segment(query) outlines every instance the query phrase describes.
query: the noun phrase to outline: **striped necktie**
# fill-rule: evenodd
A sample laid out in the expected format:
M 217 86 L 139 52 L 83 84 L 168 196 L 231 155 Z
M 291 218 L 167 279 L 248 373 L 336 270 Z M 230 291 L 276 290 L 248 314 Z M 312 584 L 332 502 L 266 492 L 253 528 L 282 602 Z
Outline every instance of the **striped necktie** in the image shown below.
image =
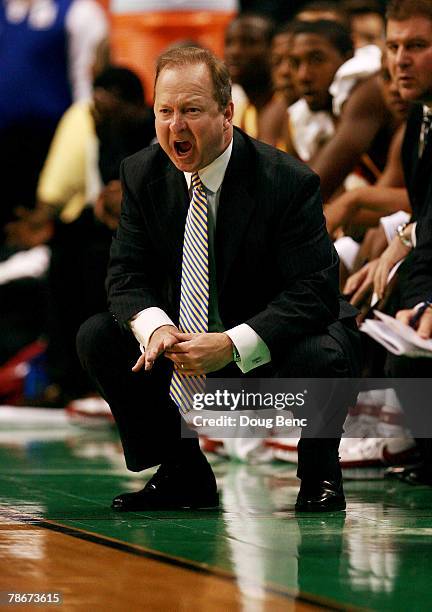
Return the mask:
M 179 329 L 183 332 L 204 333 L 208 331 L 209 278 L 208 263 L 208 226 L 207 217 L 208 207 L 206 193 L 197 171 L 192 176 L 191 182 L 193 191 L 186 221 L 183 248 L 181 286 Z M 174 370 L 171 381 L 170 396 L 183 414 L 189 412 L 193 404 L 193 396 L 197 393 L 203 393 L 205 389 L 205 375 L 197 376 L 183 376 L 180 370 Z
M 419 144 L 419 158 L 422 157 L 424 151 L 429 137 L 430 137 L 432 121 L 432 111 L 425 111 L 423 115 L 423 120 L 421 128 Z

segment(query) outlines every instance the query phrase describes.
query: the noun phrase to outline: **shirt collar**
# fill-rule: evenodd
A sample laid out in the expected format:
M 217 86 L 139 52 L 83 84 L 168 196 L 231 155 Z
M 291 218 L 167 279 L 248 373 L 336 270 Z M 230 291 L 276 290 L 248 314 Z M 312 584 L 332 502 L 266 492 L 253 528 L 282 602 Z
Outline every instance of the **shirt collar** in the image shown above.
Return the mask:
M 230 144 L 224 152 L 212 162 L 202 169 L 198 170 L 198 174 L 204 186 L 211 192 L 217 192 L 221 185 L 231 156 L 233 144 L 233 140 L 231 140 Z M 184 172 L 188 187 L 190 188 L 192 172 Z
M 425 118 L 427 116 L 431 116 L 432 114 L 432 107 L 424 104 L 423 107 L 423 118 Z

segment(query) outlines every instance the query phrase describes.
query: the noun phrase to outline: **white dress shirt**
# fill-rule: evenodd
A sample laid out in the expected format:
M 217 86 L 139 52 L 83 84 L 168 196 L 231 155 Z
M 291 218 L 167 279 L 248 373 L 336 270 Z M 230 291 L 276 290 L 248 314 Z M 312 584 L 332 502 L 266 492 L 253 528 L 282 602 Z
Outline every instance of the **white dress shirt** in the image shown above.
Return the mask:
M 266 344 L 254 330 L 248 325 L 243 323 L 229 330 L 224 330 L 220 319 L 217 302 L 217 294 L 215 268 L 214 240 L 221 187 L 232 151 L 232 140 L 227 149 L 209 165 L 197 172 L 207 193 L 208 211 L 209 264 L 210 276 L 209 331 L 224 332 L 230 337 L 240 356 L 240 360 L 237 364 L 241 371 L 245 373 L 259 366 L 271 362 L 270 352 Z M 144 351 L 153 332 L 158 328 L 164 325 L 175 325 L 168 315 L 161 309 L 157 307 L 150 307 L 138 313 L 130 322 L 131 328 L 141 347 Z M 189 189 L 191 182 L 191 173 L 184 173 Z

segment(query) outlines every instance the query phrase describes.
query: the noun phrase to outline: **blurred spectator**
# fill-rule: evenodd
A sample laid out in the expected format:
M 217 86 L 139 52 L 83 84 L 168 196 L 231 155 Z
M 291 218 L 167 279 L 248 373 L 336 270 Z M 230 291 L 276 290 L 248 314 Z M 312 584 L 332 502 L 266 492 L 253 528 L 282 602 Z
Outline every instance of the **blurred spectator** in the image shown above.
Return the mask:
M 272 21 L 260 15 L 246 14 L 239 16 L 230 23 L 226 31 L 225 40 L 225 60 L 234 84 L 241 87 L 244 93 L 243 100 L 233 87 L 234 110 L 234 124 L 240 127 L 252 137 L 259 138 L 269 120 L 269 113 L 273 122 L 283 121 L 286 114 L 286 107 L 284 101 L 273 98 L 273 86 L 271 76 L 270 60 L 271 42 L 273 34 L 274 25 Z
M 291 51 L 293 27 L 292 22 L 281 26 L 276 30 L 272 40 L 271 49 L 271 63 L 273 87 L 276 94 L 283 99 L 287 107 L 294 103 L 298 99 L 298 94 L 294 82 L 291 55 Z
M 344 26 L 334 21 L 319 20 L 308 22 L 299 22 L 293 27 L 290 51 L 293 81 L 301 98 L 289 108 L 289 133 L 290 145 L 288 150 L 304 161 L 308 161 L 315 156 L 317 152 L 333 135 L 335 130 L 332 106 L 332 97 L 329 90 L 337 71 L 353 54 L 353 47 L 349 32 Z
M 311 163 L 312 168 L 320 175 L 323 200 L 327 202 L 334 193 L 342 187 L 346 178 L 361 161 L 361 171 L 364 177 L 363 184 L 376 182 L 385 166 L 389 147 L 396 128 L 395 118 L 385 103 L 381 84 L 378 72 L 381 62 L 379 48 L 370 44 L 369 46 L 356 50 L 355 57 L 340 68 L 330 89 L 333 96 L 333 111 L 340 115 L 334 136 L 320 151 L 317 156 Z M 353 186 L 359 186 L 358 179 Z M 352 184 L 345 187 L 353 188 Z M 337 94 L 339 88 L 341 95 Z M 348 73 L 352 69 L 352 74 Z
M 121 193 L 119 178 L 120 163 L 127 156 L 148 145 L 155 135 L 153 113 L 144 103 L 144 92 L 139 78 L 130 70 L 120 67 L 109 67 L 96 77 L 94 84 L 92 113 L 97 139 L 94 174 L 99 176 L 101 189 L 94 207 L 88 205 L 74 222 L 69 224 L 56 222 L 54 237 L 51 242 L 52 256 L 49 276 L 50 302 L 50 324 L 47 354 L 49 378 L 52 384 L 48 390 L 50 397 L 57 403 L 64 404 L 68 399 L 81 396 L 92 390 L 80 367 L 75 351 L 75 337 L 80 324 L 93 313 L 106 306 L 104 283 L 112 232 L 116 229 L 120 213 Z M 88 176 L 92 175 L 91 168 Z
M 290 106 L 296 102 L 299 94 L 294 82 L 292 61 L 290 55 L 290 50 L 292 43 L 292 34 L 297 25 L 295 20 L 282 25 L 276 31 L 273 37 L 271 51 L 272 76 L 275 92 L 274 107 L 276 106 L 275 101 L 284 99 L 286 105 Z M 280 112 L 266 113 L 265 122 L 261 129 L 260 138 L 263 140 L 295 155 L 296 151 L 291 141 L 288 115 L 281 116 Z M 336 21 L 348 26 L 348 18 L 337 2 L 323 2 L 319 1 L 306 4 L 296 16 L 297 20 L 306 21 L 316 21 L 323 20 Z M 330 132 L 333 133 L 333 127 Z
M 354 45 L 357 48 L 372 44 L 384 48 L 385 40 L 385 24 L 384 11 L 382 5 L 375 0 L 344 0 L 343 5 L 348 14 L 350 22 L 350 26 Z
M 349 26 L 349 22 L 348 15 L 340 2 L 336 2 L 323 0 L 317 0 L 315 1 L 306 3 L 295 15 L 296 20 L 303 21 L 315 21 L 319 20 L 336 21 L 347 27 Z
M 118 176 L 118 169 L 121 159 L 150 142 L 154 136 L 153 117 L 152 111 L 143 104 L 141 83 L 132 71 L 119 67 L 107 67 L 94 79 L 93 101 L 76 103 L 66 111 L 59 124 L 38 183 L 38 206 L 33 212 L 22 213 L 21 221 L 8 225 L 9 241 L 24 248 L 36 245 L 38 239 L 34 231 L 45 218 L 48 228 L 50 218 L 58 216 L 62 222 L 68 223 L 77 219 L 86 205 L 95 204 L 103 184 Z M 39 243 L 46 241 L 43 231 Z
M 286 109 L 298 99 L 298 94 L 294 84 L 292 73 L 292 64 L 290 54 L 293 24 L 290 22 L 283 25 L 276 30 L 272 39 L 270 60 L 272 81 L 274 93 L 272 100 L 263 114 L 263 120 L 260 126 L 260 139 L 287 152 L 288 113 Z
M 290 52 L 292 39 L 292 23 L 287 23 L 278 28 L 273 37 L 271 47 L 271 72 L 274 94 L 272 99 L 264 113 L 264 118 L 260 126 L 260 139 L 285 151 L 287 150 L 288 112 L 288 107 L 294 103 L 298 97 L 297 91 L 294 85 L 292 70 L 292 65 Z
M 47 353 L 49 378 L 52 383 L 38 401 L 43 404 L 65 404 L 68 399 L 82 395 L 90 390 L 75 354 L 75 334 L 81 322 L 106 304 L 104 281 L 112 232 L 116 227 L 120 212 L 121 196 L 119 169 L 122 159 L 148 144 L 155 137 L 153 112 L 145 106 L 143 89 L 139 78 L 130 70 L 119 67 L 109 67 L 94 79 L 93 105 L 80 103 L 68 111 L 60 124 L 40 180 L 45 186 L 39 193 L 51 194 L 51 198 L 40 202 L 38 207 L 13 227 L 13 238 L 31 236 L 32 223 L 40 216 L 50 225 L 54 218 L 54 230 L 51 242 L 51 262 L 49 272 L 49 340 Z M 80 206 L 69 210 L 69 216 L 63 214 L 76 195 Z M 87 140 L 80 135 L 80 124 L 75 120 L 84 117 L 84 134 Z M 76 136 L 76 146 L 70 146 Z
M 430 152 L 432 143 L 429 129 L 432 99 L 432 87 L 429 51 L 432 38 L 432 8 L 429 2 L 414 2 L 410 0 L 401 0 L 391 3 L 392 20 L 387 24 L 387 58 L 389 69 L 398 86 L 401 97 L 407 102 L 422 102 L 413 105 L 408 120 L 402 147 L 402 160 L 406 184 L 413 213 L 411 219 L 411 223 L 405 223 L 398 230 L 394 227 L 389 244 L 384 243 L 381 257 L 370 262 L 348 281 L 346 291 L 352 290 L 354 284 L 357 291 L 351 301 L 367 300 L 372 292 L 372 286 L 378 298 L 383 299 L 390 272 L 397 263 L 403 262 L 398 272 L 404 288 L 403 305 L 410 308 L 416 305 L 415 299 L 419 294 L 416 282 L 406 283 L 403 279 L 415 276 L 429 266 L 428 254 L 430 250 L 431 208 L 431 181 Z M 399 289 L 390 293 L 390 302 L 387 307 L 389 312 L 394 313 L 400 306 L 401 294 Z M 411 296 L 409 287 L 416 287 Z
M 282 23 L 287 21 L 294 17 L 295 12 L 305 3 L 305 0 L 240 0 L 240 9 L 241 13 L 247 12 L 248 13 L 252 12 L 266 16 L 278 23 Z
M 396 82 L 392 80 L 385 61 L 379 77 L 384 100 L 387 107 L 393 115 L 395 120 L 395 125 L 400 125 L 392 140 L 386 165 L 382 174 L 374 186 L 366 186 L 346 192 L 324 208 L 329 233 L 333 234 L 339 227 L 346 233 L 352 225 L 373 226 L 378 224 L 381 217 L 402 210 L 409 212 L 411 211 L 407 192 L 404 186 L 404 182 L 401 155 L 402 143 L 405 129 L 404 125 L 410 105 L 400 97 Z
M 425 0 L 390 0 L 387 15 L 387 50 L 389 70 L 397 82 L 402 99 L 415 103 L 408 119 L 402 152 L 404 172 L 413 212 L 411 223 L 399 227 L 395 236 L 380 258 L 373 277 L 375 293 L 381 298 L 389 289 L 388 283 L 389 275 L 395 264 L 402 262 L 398 270 L 398 282 L 391 292 L 385 311 L 395 315 L 405 323 L 418 328 L 418 333 L 423 337 L 430 337 L 432 328 L 429 303 L 431 299 L 432 233 L 431 129 L 432 115 L 432 3 Z M 388 474 L 412 485 L 432 485 L 432 439 L 422 437 L 416 439 L 421 460 L 420 464 Z M 399 386 L 400 397 L 409 423 L 412 418 L 418 432 L 429 406 L 427 400 L 421 392 L 421 387 L 412 383 Z M 390 375 L 404 378 L 431 377 L 431 359 L 412 359 L 402 356 L 389 355 L 387 366 Z M 425 305 L 425 311 L 416 324 L 412 319 L 416 308 Z
M 145 105 L 145 97 L 141 82 L 135 73 L 128 69 L 115 66 L 108 68 L 95 78 L 93 86 L 93 117 L 99 142 L 99 165 L 103 183 L 107 185 L 109 181 L 118 179 L 120 163 L 125 157 L 150 144 L 155 135 L 153 110 Z
M 88 97 L 91 90 L 91 79 L 90 70 L 96 46 L 107 35 L 107 20 L 101 6 L 94 0 L 32 0 L 25 2 L 18 0 L 0 0 L 0 92 L 0 137 L 2 144 L 0 156 L 0 178 L 3 188 L 0 227 L 11 217 L 12 210 L 17 206 L 33 207 L 35 200 L 35 190 L 39 174 L 58 120 L 72 101 Z

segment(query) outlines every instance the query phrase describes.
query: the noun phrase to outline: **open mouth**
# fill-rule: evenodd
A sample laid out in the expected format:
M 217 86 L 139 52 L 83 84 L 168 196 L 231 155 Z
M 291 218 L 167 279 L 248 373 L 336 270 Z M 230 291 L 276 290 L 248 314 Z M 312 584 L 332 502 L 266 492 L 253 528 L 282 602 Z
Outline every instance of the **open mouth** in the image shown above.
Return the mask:
M 185 156 L 189 153 L 192 148 L 192 143 L 189 141 L 183 140 L 181 141 L 176 141 L 174 142 L 174 146 L 176 153 L 179 157 Z

